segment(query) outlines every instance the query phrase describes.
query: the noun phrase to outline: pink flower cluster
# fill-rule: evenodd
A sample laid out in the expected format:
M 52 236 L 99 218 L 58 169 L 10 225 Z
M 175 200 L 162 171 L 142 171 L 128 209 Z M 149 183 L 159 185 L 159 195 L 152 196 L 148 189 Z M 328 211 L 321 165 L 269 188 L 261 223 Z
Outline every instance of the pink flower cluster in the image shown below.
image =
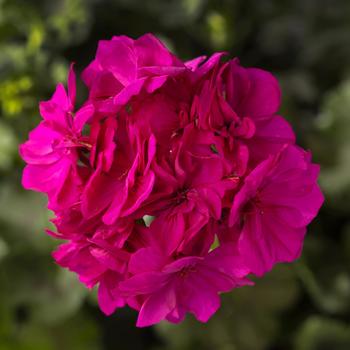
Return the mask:
M 60 83 L 51 99 L 40 104 L 41 122 L 29 135 L 29 140 L 20 146 L 20 154 L 27 164 L 23 173 L 24 188 L 47 193 L 49 207 L 55 214 L 56 233 L 48 231 L 52 236 L 66 241 L 52 254 L 58 264 L 78 274 L 80 280 L 90 289 L 98 284 L 98 301 L 103 312 L 108 315 L 126 304 L 139 311 L 137 325 L 141 327 L 154 324 L 164 319 L 175 323 L 183 320 L 188 311 L 200 321 L 206 322 L 220 306 L 219 294 L 251 283 L 247 277 L 251 273 L 261 277 L 277 263 L 292 261 L 299 257 L 307 226 L 316 215 L 324 199 L 317 184 L 319 167 L 311 162 L 311 154 L 295 145 L 295 136 L 289 124 L 279 115 L 280 93 L 278 82 L 270 73 L 260 69 L 242 67 L 237 59 L 224 61 L 224 52 L 183 62 L 166 49 L 153 35 L 148 34 L 134 40 L 123 35 L 99 42 L 96 57 L 81 75 L 90 95 L 80 109 L 75 107 L 76 88 L 73 67 L 69 70 L 67 93 Z

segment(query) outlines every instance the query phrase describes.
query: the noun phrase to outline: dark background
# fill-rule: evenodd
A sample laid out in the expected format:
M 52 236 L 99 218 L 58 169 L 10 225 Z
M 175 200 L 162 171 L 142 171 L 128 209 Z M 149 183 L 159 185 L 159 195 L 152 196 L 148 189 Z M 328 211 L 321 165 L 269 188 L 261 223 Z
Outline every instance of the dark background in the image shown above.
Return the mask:
M 169 0 L 40 0 L 0 0 L 0 350 L 113 350 L 117 349 L 188 350 L 289 350 L 350 350 L 350 106 L 350 0 L 344 0 Z M 298 144 L 313 150 L 314 160 L 322 164 L 320 183 L 326 195 L 326 202 L 317 218 L 309 228 L 302 257 L 296 264 L 278 266 L 252 287 L 242 288 L 224 296 L 222 308 L 205 326 L 188 317 L 184 323 L 176 326 L 163 323 L 153 328 L 139 329 L 135 327 L 136 313 L 124 308 L 108 319 L 97 309 L 95 292 L 89 293 L 76 281 L 76 276 L 55 266 L 50 254 L 57 242 L 43 234 L 50 218 L 43 195 L 24 191 L 19 184 L 23 164 L 17 153 L 18 144 L 25 141 L 28 131 L 39 122 L 38 101 L 49 98 L 57 82 L 65 82 L 68 65 L 73 60 L 79 73 L 93 57 L 98 40 L 121 34 L 136 37 L 150 31 L 160 37 L 176 54 L 185 59 L 219 50 L 228 50 L 232 57 L 238 56 L 244 66 L 255 66 L 272 71 L 279 78 L 283 93 L 281 113 L 291 122 L 297 133 Z

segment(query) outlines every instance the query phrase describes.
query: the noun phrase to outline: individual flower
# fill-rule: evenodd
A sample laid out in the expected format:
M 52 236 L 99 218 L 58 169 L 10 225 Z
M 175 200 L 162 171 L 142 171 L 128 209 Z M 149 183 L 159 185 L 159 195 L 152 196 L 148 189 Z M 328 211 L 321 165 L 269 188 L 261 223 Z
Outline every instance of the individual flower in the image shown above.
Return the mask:
M 132 256 L 129 263 L 129 272 L 133 276 L 119 284 L 120 292 L 127 296 L 142 296 L 142 301 L 137 323 L 137 326 L 142 327 L 152 325 L 164 319 L 176 323 L 181 322 L 184 318 L 187 311 L 193 313 L 199 321 L 206 322 L 216 312 L 220 305 L 220 299 L 218 293 L 228 291 L 235 287 L 251 284 L 246 278 L 249 271 L 241 261 L 240 257 L 233 252 L 233 248 L 225 245 L 214 250 L 205 257 L 191 256 L 180 258 L 176 260 L 171 259 L 160 251 L 153 247 L 141 249 Z
M 149 93 L 153 93 L 165 83 L 169 77 L 175 76 L 189 69 L 174 55 L 155 37 L 151 34 L 146 34 L 135 40 L 125 36 L 116 36 L 109 40 L 100 40 L 97 50 L 96 57 L 83 73 L 83 80 L 88 87 L 90 93 L 89 97 L 94 103 L 97 109 L 106 112 L 115 112 L 122 106 L 126 105 L 132 97 L 140 94 L 144 91 Z
M 259 276 L 270 270 L 274 264 L 281 262 L 290 262 L 298 258 L 300 254 L 307 226 L 317 214 L 323 202 L 323 196 L 316 182 L 319 171 L 319 166 L 311 163 L 310 154 L 295 146 L 286 146 L 282 151 L 260 163 L 245 179 L 242 187 L 234 198 L 229 219 L 229 226 L 233 226 L 232 235 L 238 235 L 238 248 L 252 272 Z
M 110 314 L 114 312 L 116 308 L 124 306 L 125 302 L 124 298 L 114 293 L 114 292 L 127 270 L 127 265 L 131 254 L 124 248 L 125 243 L 133 230 L 133 221 L 129 220 L 121 220 L 115 225 L 105 226 L 101 225 L 94 228 L 95 232 L 87 232 L 83 235 L 73 235 L 68 233 L 61 235 L 50 233 L 57 238 L 70 239 L 68 243 L 60 245 L 57 250 L 53 253 L 53 257 L 59 265 L 66 268 L 78 274 L 79 280 L 89 288 L 91 288 L 98 284 L 98 301 L 101 308 L 106 314 Z
M 79 196 L 79 188 L 82 186 L 84 174 L 77 163 L 79 159 L 79 152 L 90 147 L 82 133 L 83 127 L 87 121 L 93 115 L 93 108 L 91 104 L 87 103 L 74 114 L 75 94 L 75 76 L 73 70 L 71 66 L 68 79 L 68 96 L 62 84 L 58 85 L 53 96 L 49 101 L 41 102 L 40 106 L 40 110 L 43 120 L 29 135 L 29 140 L 19 147 L 22 158 L 28 163 L 23 172 L 22 184 L 25 188 L 47 193 L 49 198 L 49 205 L 51 209 L 59 208 L 68 204 L 74 203 Z
M 249 160 L 255 165 L 266 157 L 279 151 L 284 144 L 294 144 L 295 136 L 288 122 L 277 114 L 280 104 L 280 89 L 276 78 L 268 72 L 255 68 L 245 68 L 240 65 L 238 60 L 234 59 L 226 63 L 215 61 L 216 69 L 212 69 L 208 76 L 200 86 L 192 107 L 192 119 L 194 118 L 199 128 L 212 130 L 227 142 L 227 148 L 232 156 L 239 159 L 236 173 L 240 175 L 244 174 Z

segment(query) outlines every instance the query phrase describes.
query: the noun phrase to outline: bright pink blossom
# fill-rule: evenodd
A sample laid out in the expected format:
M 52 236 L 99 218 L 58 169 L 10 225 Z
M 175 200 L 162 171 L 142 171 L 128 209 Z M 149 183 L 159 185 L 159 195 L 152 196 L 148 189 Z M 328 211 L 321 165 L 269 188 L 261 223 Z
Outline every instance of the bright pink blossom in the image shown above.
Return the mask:
M 187 70 L 187 67 L 179 59 L 166 49 L 164 45 L 156 38 L 153 35 L 147 34 L 135 40 L 125 36 L 116 36 L 109 40 L 100 40 L 94 61 L 87 67 L 83 73 L 83 79 L 90 91 L 90 98 L 99 110 L 106 112 L 116 111 L 122 106 L 128 103 L 132 97 L 140 94 L 144 91 L 152 93 L 161 87 L 167 80 L 169 76 L 175 76 Z
M 248 158 L 254 164 L 279 151 L 285 143 L 295 143 L 295 137 L 289 123 L 277 114 L 280 104 L 280 90 L 277 80 L 268 72 L 254 68 L 245 69 L 239 65 L 239 61 L 236 59 L 222 65 L 216 61 L 216 67 L 200 87 L 199 94 L 195 96 L 192 108 L 192 116 L 196 121 L 200 128 L 212 130 L 226 141 L 228 149 L 237 162 L 237 174 L 243 174 L 246 169 Z
M 108 316 L 126 304 L 139 312 L 137 325 L 143 327 L 165 320 L 176 323 L 182 321 L 187 313 L 192 313 L 200 322 L 206 322 L 220 306 L 220 293 L 251 283 L 248 278 L 250 273 L 261 276 L 279 262 L 291 262 L 300 256 L 307 226 L 317 214 L 323 200 L 317 181 L 319 167 L 311 162 L 311 154 L 296 146 L 293 129 L 279 113 L 281 94 L 277 79 L 262 69 L 242 67 L 237 59 L 222 62 L 223 53 L 216 53 L 207 59 L 203 56 L 183 62 L 173 54 L 153 35 L 147 34 L 135 40 L 122 35 L 99 42 L 96 57 L 83 72 L 82 77 L 88 89 L 88 99 L 75 111 L 75 75 L 71 67 L 68 77 L 68 94 L 60 83 L 52 98 L 40 104 L 41 122 L 29 135 L 29 140 L 20 146 L 20 154 L 27 164 L 23 173 L 22 186 L 47 194 L 57 232 L 47 231 L 54 238 L 65 241 L 52 255 L 60 266 L 75 272 L 88 289 L 97 286 L 99 307 Z
M 79 151 L 83 149 L 88 149 L 90 146 L 82 135 L 82 129 L 87 120 L 93 115 L 93 107 L 89 102 L 74 114 L 75 94 L 75 75 L 71 66 L 68 81 L 68 97 L 63 86 L 59 83 L 52 98 L 49 101 L 40 103 L 40 110 L 43 120 L 29 135 L 29 140 L 20 147 L 20 153 L 22 157 L 28 164 L 24 170 L 22 182 L 25 188 L 47 193 L 50 201 L 50 208 L 55 209 L 55 208 L 64 207 L 75 202 L 79 196 L 79 188 L 82 184 L 82 178 L 85 176 L 82 170 L 77 164 L 79 157 Z
M 239 235 L 238 248 L 253 273 L 260 276 L 271 269 L 273 265 L 279 262 L 290 262 L 298 258 L 301 252 L 302 245 L 306 231 L 306 227 L 316 215 L 323 202 L 323 196 L 316 182 L 319 170 L 319 166 L 311 163 L 310 154 L 294 146 L 287 146 L 279 153 L 260 163 L 245 179 L 244 184 L 235 197 L 231 210 L 229 221 L 230 226 L 234 225 L 233 234 Z
M 205 257 L 189 256 L 174 260 L 155 248 L 145 248 L 141 249 L 133 255 L 129 263 L 129 271 L 133 276 L 120 284 L 121 293 L 127 296 L 143 296 L 143 301 L 141 306 L 137 324 L 140 327 L 148 326 L 157 323 L 165 318 L 174 323 L 182 321 L 187 311 L 193 313 L 199 321 L 206 322 L 219 307 L 221 302 L 217 293 L 228 291 L 235 287 L 251 284 L 246 278 L 249 271 L 241 261 L 240 257 L 233 251 L 234 247 L 224 245 L 211 252 Z

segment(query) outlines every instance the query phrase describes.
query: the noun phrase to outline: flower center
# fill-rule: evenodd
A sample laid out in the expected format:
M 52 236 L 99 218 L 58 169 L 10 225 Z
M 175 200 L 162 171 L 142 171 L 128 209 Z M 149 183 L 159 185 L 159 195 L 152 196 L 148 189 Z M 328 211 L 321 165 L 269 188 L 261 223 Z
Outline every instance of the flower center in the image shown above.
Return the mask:
M 177 191 L 175 196 L 176 204 L 180 204 L 186 200 L 187 198 L 187 194 L 189 191 L 189 189 L 187 188 L 183 189 L 181 189 Z
M 197 271 L 196 266 L 194 265 L 191 265 L 187 266 L 180 270 L 178 274 L 180 278 L 186 278 L 189 274 L 194 273 L 198 272 Z

